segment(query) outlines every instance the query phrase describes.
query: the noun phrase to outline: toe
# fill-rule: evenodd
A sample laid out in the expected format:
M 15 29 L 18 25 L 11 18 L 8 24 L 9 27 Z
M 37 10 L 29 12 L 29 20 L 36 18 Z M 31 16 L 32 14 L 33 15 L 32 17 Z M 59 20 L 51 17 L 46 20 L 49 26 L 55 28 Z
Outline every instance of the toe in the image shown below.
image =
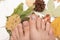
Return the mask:
M 21 23 L 19 24 L 18 25 L 18 31 L 21 38 L 23 35 L 23 28 Z
M 11 36 L 10 40 L 14 40 L 12 36 Z
M 51 26 L 49 22 L 47 22 L 46 25 L 46 30 L 48 33 L 50 29 L 50 25 Z
M 29 25 L 28 21 L 24 21 L 23 24 L 24 34 L 25 36 L 29 36 Z
M 53 29 L 51 28 L 50 28 L 49 33 L 51 35 L 55 34 L 53 33 Z
M 19 40 L 19 37 L 18 26 L 17 26 L 14 31 L 15 33 L 16 38 Z
M 42 29 L 45 30 L 45 26 L 47 26 L 45 24 L 45 20 L 43 18 L 42 20 Z
M 17 40 L 17 39 L 16 35 L 14 31 L 12 31 L 11 39 L 16 40 Z
M 39 16 L 37 19 L 37 29 L 40 30 L 42 26 L 42 20 Z
M 33 14 L 30 16 L 30 27 L 31 31 L 32 29 L 36 30 L 36 27 L 37 15 Z

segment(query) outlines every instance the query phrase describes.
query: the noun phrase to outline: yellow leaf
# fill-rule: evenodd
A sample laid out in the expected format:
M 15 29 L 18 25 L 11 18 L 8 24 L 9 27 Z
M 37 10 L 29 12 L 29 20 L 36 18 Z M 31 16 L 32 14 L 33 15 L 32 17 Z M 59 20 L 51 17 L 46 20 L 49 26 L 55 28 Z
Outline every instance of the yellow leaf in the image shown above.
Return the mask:
M 60 36 L 60 17 L 57 17 L 51 24 L 51 25 L 53 29 L 54 34 L 57 38 L 58 37 Z

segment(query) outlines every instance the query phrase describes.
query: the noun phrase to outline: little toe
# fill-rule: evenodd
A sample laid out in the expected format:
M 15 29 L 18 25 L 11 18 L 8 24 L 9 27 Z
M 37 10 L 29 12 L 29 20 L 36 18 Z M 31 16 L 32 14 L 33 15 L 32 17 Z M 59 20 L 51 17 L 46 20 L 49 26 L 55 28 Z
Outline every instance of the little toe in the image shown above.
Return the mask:
M 46 31 L 49 32 L 51 26 L 50 22 L 46 22 Z
M 18 29 L 19 35 L 21 38 L 23 35 L 23 28 L 21 23 L 17 25 Z
M 49 33 L 50 35 L 54 35 L 53 30 L 54 29 L 50 28 Z
M 29 20 L 31 32 L 33 29 L 36 30 L 36 25 L 37 19 L 37 15 L 33 14 L 30 16 L 30 22 Z
M 43 18 L 42 21 L 42 30 L 45 30 L 46 26 L 45 24 L 45 20 Z
M 28 21 L 24 21 L 23 23 L 24 35 L 29 37 L 29 22 Z
M 37 19 L 37 29 L 40 30 L 42 26 L 42 20 L 39 16 Z

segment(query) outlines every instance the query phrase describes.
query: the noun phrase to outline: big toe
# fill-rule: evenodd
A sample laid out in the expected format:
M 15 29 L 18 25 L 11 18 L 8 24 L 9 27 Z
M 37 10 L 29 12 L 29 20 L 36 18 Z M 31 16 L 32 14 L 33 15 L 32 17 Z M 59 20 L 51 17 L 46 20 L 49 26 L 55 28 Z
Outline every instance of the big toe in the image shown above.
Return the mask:
M 33 31 L 31 30 L 36 30 L 36 27 L 37 15 L 33 14 L 30 16 L 30 22 L 29 20 L 30 24 L 30 30 Z

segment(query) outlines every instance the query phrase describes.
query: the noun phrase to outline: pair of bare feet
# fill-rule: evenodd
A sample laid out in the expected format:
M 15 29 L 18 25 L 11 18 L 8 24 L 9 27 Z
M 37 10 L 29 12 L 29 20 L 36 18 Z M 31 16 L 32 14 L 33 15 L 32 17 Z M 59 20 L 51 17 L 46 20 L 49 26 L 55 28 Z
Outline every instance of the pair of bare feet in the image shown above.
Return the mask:
M 30 17 L 30 20 L 28 21 L 24 21 L 22 25 L 21 22 L 13 31 L 12 33 L 11 40 L 55 40 L 52 30 L 52 29 L 49 22 L 45 22 L 45 20 L 41 18 L 34 14 L 33 13 Z

